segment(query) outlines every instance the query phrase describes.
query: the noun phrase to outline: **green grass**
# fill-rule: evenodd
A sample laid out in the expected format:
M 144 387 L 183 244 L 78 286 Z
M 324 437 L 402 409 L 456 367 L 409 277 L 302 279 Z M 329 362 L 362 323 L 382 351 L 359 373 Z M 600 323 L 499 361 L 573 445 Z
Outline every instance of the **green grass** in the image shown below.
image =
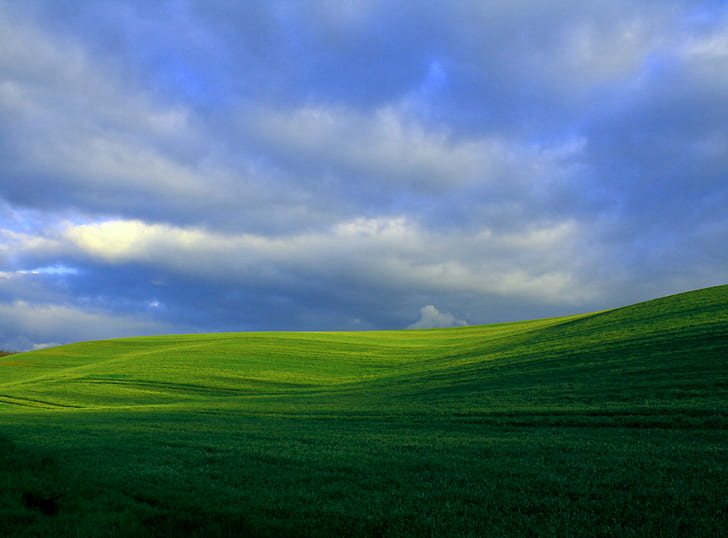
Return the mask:
M 524 322 L 438 330 L 322 333 L 248 333 L 147 337 L 82 343 L 0 358 L 0 536 L 728 536 L 728 286 L 718 286 L 604 312 Z

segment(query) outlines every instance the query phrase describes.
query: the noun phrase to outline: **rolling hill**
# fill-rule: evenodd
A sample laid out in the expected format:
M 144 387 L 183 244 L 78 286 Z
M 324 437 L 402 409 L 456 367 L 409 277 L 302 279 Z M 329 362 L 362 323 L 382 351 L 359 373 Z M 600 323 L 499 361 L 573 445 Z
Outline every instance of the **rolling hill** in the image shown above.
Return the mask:
M 146 337 L 86 342 L 0 358 L 0 464 L 11 470 L 0 482 L 0 535 L 188 535 L 319 536 L 522 535 L 717 535 L 728 532 L 728 452 L 728 286 L 717 286 L 602 312 L 541 320 L 436 330 L 310 333 L 242 333 Z

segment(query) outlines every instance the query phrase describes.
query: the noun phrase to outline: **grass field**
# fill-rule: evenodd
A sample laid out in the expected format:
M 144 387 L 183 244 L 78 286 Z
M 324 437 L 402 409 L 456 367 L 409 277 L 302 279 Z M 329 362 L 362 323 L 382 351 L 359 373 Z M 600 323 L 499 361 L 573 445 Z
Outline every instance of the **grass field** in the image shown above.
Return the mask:
M 507 324 L 418 331 L 316 333 L 247 333 L 148 337 L 83 343 L 0 357 L 0 536 L 728 536 L 728 286 L 718 286 L 604 312 Z

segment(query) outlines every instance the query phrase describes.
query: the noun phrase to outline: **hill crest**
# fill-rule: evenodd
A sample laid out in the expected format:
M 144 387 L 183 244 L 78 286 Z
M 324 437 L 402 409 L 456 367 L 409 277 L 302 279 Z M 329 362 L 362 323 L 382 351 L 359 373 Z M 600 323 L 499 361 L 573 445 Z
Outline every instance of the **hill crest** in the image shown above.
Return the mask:
M 639 401 L 645 406 L 681 404 L 693 408 L 710 408 L 728 395 L 725 358 L 728 351 L 728 286 L 715 286 L 601 312 L 529 321 L 442 329 L 360 332 L 282 333 L 232 333 L 143 337 L 80 343 L 0 358 L 0 406 L 11 409 L 50 408 L 117 408 L 147 406 L 212 406 L 294 408 L 301 403 L 324 410 L 344 407 L 391 409 L 408 405 L 473 410 L 549 407 L 578 404 L 581 408 L 630 406 Z

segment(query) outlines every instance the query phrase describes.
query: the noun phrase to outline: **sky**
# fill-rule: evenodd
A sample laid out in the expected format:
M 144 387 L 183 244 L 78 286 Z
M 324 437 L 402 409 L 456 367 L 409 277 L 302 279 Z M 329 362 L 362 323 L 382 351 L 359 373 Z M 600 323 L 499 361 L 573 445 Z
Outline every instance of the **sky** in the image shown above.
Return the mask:
M 80 341 L 140 335 L 269 330 L 378 330 L 473 325 L 589 312 L 728 282 L 728 1 L 632 0 L 430 0 L 260 0 L 0 0 L 0 349 L 27 350 Z

